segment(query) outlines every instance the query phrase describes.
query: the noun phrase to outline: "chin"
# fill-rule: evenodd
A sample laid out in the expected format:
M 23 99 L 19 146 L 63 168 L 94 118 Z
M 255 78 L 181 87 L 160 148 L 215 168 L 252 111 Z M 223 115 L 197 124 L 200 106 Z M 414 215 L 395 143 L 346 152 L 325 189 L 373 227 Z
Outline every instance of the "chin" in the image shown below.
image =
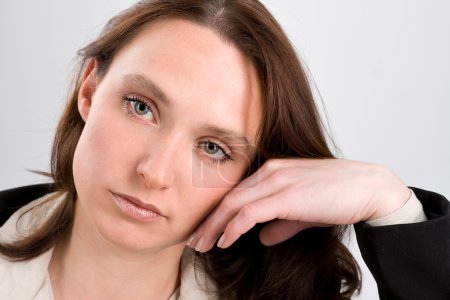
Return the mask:
M 130 223 L 124 220 L 119 221 L 115 221 L 113 225 L 109 222 L 105 224 L 98 224 L 97 229 L 103 238 L 111 244 L 125 251 L 129 251 L 138 253 L 141 252 L 148 252 L 159 251 L 177 245 L 185 245 L 181 241 L 167 240 L 168 234 L 160 235 L 161 234 L 151 233 L 147 228 L 136 228 L 136 224 Z

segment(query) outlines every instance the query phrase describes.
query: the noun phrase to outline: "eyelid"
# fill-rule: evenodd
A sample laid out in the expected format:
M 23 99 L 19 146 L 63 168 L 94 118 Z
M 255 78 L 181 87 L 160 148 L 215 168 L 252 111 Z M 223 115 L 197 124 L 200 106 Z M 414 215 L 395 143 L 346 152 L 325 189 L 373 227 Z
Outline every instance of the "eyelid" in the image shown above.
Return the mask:
M 199 145 L 205 143 L 211 143 L 215 144 L 220 148 L 224 155 L 223 161 L 232 160 L 234 160 L 235 159 L 233 154 L 229 147 L 226 144 L 219 140 L 215 138 L 209 137 L 205 137 L 204 139 L 203 137 L 199 143 Z M 206 154 L 204 154 L 214 161 L 216 161 L 217 160 Z
M 220 149 L 222 149 L 225 154 L 231 155 L 231 151 L 230 147 L 223 142 L 219 139 L 218 139 L 211 137 L 206 137 L 202 139 L 202 142 L 208 142 L 213 143 L 218 145 Z
M 157 124 L 160 120 L 159 111 L 156 104 L 152 100 L 142 96 L 134 94 L 127 94 L 122 97 L 122 99 L 129 102 L 130 101 L 136 101 L 141 102 L 148 106 L 155 118 Z
M 231 153 L 224 149 L 229 147 L 225 146 L 224 148 L 223 143 L 221 143 L 215 142 L 208 138 L 209 139 L 203 139 L 197 143 L 196 149 L 197 147 L 202 153 L 201 155 L 205 157 L 212 163 L 216 165 L 222 164 L 228 161 L 233 161 L 234 157 Z M 222 153 L 223 157 L 221 158 L 217 158 L 213 157 L 205 152 L 203 145 L 207 143 L 212 143 L 217 145 Z

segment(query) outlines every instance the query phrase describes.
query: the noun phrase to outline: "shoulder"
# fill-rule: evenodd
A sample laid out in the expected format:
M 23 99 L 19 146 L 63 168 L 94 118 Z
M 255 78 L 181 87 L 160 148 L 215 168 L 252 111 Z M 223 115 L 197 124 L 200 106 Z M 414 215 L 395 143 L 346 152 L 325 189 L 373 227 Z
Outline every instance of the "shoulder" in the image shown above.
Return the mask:
M 0 256 L 0 294 L 3 299 L 49 299 L 49 294 L 51 290 L 47 272 L 53 249 L 50 250 L 31 260 L 16 262 L 5 259 Z
M 18 187 L 0 191 L 0 226 L 16 211 L 20 208 L 34 200 L 39 198 L 54 191 L 55 187 L 51 182 L 46 184 L 38 184 Z
M 47 299 L 51 298 L 51 286 L 48 277 L 48 267 L 53 250 L 53 248 L 32 259 L 24 261 L 12 261 L 0 255 L 0 294 L 3 299 Z M 43 196 L 30 202 L 13 213 L 8 219 L 0 228 L 0 242 L 5 243 L 9 243 L 24 238 L 43 223 L 48 217 L 56 206 L 63 201 L 64 195 L 56 197 L 57 193 L 51 193 Z M 8 191 L 10 197 L 18 194 L 13 192 Z M 17 204 L 24 199 L 17 199 Z
M 46 194 L 41 197 L 34 200 L 16 210 L 6 221 L 0 228 L 0 242 L 11 242 L 25 237 L 45 222 L 56 207 L 62 203 L 65 198 L 65 194 L 64 194 L 54 192 Z M 21 200 L 20 198 L 16 198 L 18 204 Z

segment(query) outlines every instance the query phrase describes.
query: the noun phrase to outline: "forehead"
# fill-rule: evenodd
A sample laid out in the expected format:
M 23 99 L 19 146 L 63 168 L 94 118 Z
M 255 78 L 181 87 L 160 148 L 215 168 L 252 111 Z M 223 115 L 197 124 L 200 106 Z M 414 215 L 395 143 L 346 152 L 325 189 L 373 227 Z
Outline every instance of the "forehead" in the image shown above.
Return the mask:
M 261 113 L 261 95 L 259 81 L 255 67 L 240 50 L 231 43 L 225 41 L 211 29 L 186 20 L 178 19 L 167 19 L 148 24 L 126 45 L 117 53 L 110 69 L 117 80 L 128 74 L 137 73 L 149 79 L 162 90 L 169 103 L 173 112 L 190 112 L 198 119 L 210 123 L 214 122 L 224 126 L 233 126 L 232 130 L 237 130 L 248 136 L 250 140 L 254 140 Z

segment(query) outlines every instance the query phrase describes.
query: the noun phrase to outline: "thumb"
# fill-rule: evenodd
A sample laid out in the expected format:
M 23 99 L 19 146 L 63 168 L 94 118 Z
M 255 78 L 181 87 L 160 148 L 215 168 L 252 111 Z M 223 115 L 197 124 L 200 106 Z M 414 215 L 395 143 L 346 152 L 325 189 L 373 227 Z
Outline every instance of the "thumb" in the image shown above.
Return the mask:
M 260 232 L 259 237 L 262 244 L 266 246 L 271 246 L 282 242 L 289 239 L 299 232 L 303 230 L 314 226 L 312 224 L 298 221 L 284 220 L 274 220 L 263 227 Z

